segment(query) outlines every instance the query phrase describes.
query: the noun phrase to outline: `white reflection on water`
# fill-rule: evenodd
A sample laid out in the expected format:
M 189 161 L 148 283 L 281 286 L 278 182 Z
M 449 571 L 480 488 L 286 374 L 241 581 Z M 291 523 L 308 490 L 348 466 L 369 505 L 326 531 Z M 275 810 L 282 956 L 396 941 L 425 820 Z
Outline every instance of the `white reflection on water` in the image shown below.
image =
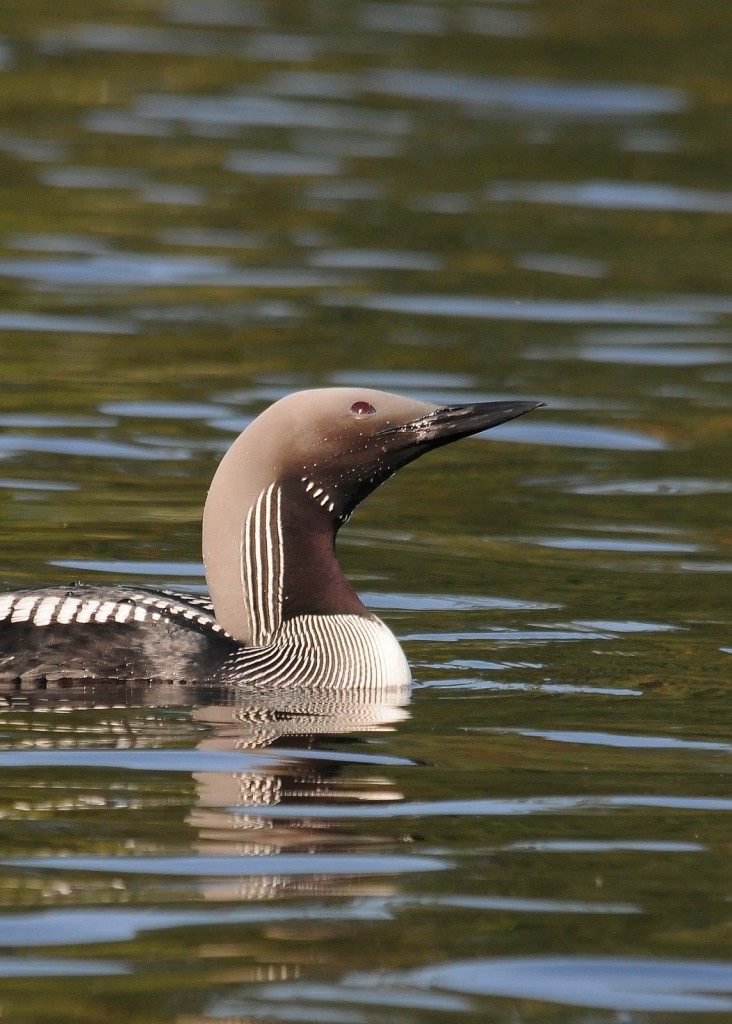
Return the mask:
M 367 1 L 359 4 L 358 10 L 359 20 L 364 29 L 413 35 L 444 35 L 448 27 L 447 12 L 435 7 L 417 3 L 381 2 L 377 0 Z
M 183 448 L 161 447 L 153 447 L 142 444 L 137 445 L 111 442 L 78 437 L 49 437 L 14 434 L 0 435 L 0 453 L 36 452 L 97 458 L 124 459 L 149 461 L 184 460 L 189 458 L 189 452 Z
M 531 35 L 535 26 L 535 15 L 533 11 L 496 5 L 481 4 L 465 8 L 461 13 L 461 19 L 462 25 L 467 32 L 506 38 L 521 38 Z
M 437 271 L 441 268 L 442 260 L 436 255 L 430 253 L 373 249 L 322 249 L 309 254 L 308 261 L 311 266 L 331 268 L 355 268 L 359 269 Z M 408 380 L 410 375 L 404 375 Z
M 5 858 L 0 862 L 10 867 L 28 868 L 34 870 L 90 871 L 120 875 L 157 874 L 168 877 L 217 877 L 270 876 L 275 877 L 313 875 L 383 875 L 443 870 L 451 866 L 448 861 L 432 857 L 383 854 L 325 854 L 319 852 L 316 859 L 310 854 L 263 854 L 251 857 L 233 856 L 135 856 L 122 858 L 118 856 L 80 856 Z
M 672 347 L 655 346 L 651 347 L 635 346 L 622 347 L 624 346 L 586 346 L 579 349 L 576 354 L 578 358 L 592 362 L 617 363 L 631 365 L 666 366 L 685 366 L 708 365 L 732 361 L 732 347 L 728 350 L 697 347 Z
M 565 81 L 518 78 L 497 78 L 408 69 L 383 69 L 368 71 L 364 77 L 365 88 L 371 92 L 439 102 L 455 102 L 475 107 L 492 107 L 517 113 L 551 115 L 565 120 L 574 119 L 677 113 L 687 109 L 689 99 L 683 90 L 626 83 L 600 83 L 592 81 Z
M 295 288 L 309 288 L 332 287 L 344 283 L 344 278 L 332 271 L 273 268 L 237 268 L 224 258 L 209 256 L 122 253 L 113 255 L 74 259 L 56 260 L 0 259 L 0 277 L 26 278 L 52 285 L 74 284 L 88 286 L 107 285 L 143 287 L 170 286 L 196 286 L 213 285 L 230 287 Z
M 589 537 L 537 538 L 531 542 L 540 546 L 568 550 L 609 551 L 635 553 L 639 552 L 658 553 L 690 553 L 704 550 L 699 545 L 687 543 L 627 538 L 619 539 L 596 536 Z
M 448 896 L 444 897 L 423 897 L 415 901 L 416 905 L 422 907 L 438 907 L 442 906 L 485 911 L 528 913 L 591 914 L 631 914 L 640 913 L 641 909 L 637 905 L 626 903 L 604 903 L 589 901 L 584 902 L 571 900 L 529 898 L 524 897 L 484 896 Z
M 713 213 L 724 214 L 732 213 L 732 193 L 685 188 L 658 183 L 653 184 L 619 181 L 589 181 L 580 183 L 554 182 L 494 182 L 486 189 L 486 198 L 493 201 L 517 201 L 589 207 L 599 209 L 613 209 Z
M 248 27 L 253 28 L 263 27 L 269 22 L 270 8 L 261 0 L 206 0 L 205 5 L 198 0 L 172 0 L 165 6 L 167 20 L 186 24 Z
M 542 445 L 556 445 L 565 447 L 627 451 L 662 451 L 673 447 L 669 442 L 641 432 L 606 427 L 563 424 L 550 421 L 542 421 L 541 425 L 531 423 L 527 421 L 502 424 L 499 429 L 476 435 L 476 437 L 497 441 L 528 443 Z
M 732 492 L 732 481 L 695 478 L 674 478 L 670 477 L 647 480 L 622 480 L 596 484 L 590 483 L 581 483 L 565 488 L 570 493 L 589 495 L 623 495 L 628 494 L 669 497 Z
M 602 278 L 607 276 L 611 265 L 606 261 L 552 253 L 526 253 L 517 257 L 515 262 L 518 267 L 526 270 L 572 276 L 595 278 Z
M 354 74 L 344 74 L 330 71 L 298 70 L 285 70 L 272 73 L 266 80 L 266 90 L 269 94 L 329 99 L 353 99 L 359 91 L 359 77 Z
M 47 55 L 72 54 L 79 51 L 90 51 L 98 53 L 178 54 L 192 56 L 245 56 L 253 47 L 248 35 L 163 27 L 151 25 L 129 25 L 106 23 L 86 23 L 45 32 L 38 39 L 37 46 L 41 53 Z M 301 46 L 307 48 L 307 58 L 312 58 L 316 51 L 314 41 L 302 39 Z
M 726 329 L 717 328 L 653 327 L 619 328 L 609 327 L 588 328 L 580 332 L 580 339 L 589 346 L 636 346 L 647 347 L 657 345 L 666 346 L 680 344 L 688 346 L 696 344 L 707 345 L 720 345 L 732 342 L 732 332 Z
M 171 577 L 193 577 L 203 579 L 204 571 L 202 562 L 147 561 L 86 559 L 61 559 L 51 560 L 49 564 L 64 568 L 80 569 L 89 572 L 98 572 L 111 573 L 117 575 L 122 574 L 139 575 L 144 576 L 149 575 L 155 577 L 159 580 Z
M 25 232 L 7 235 L 3 241 L 6 248 L 25 251 L 55 253 L 96 254 L 108 250 L 109 242 L 105 239 L 101 239 L 88 234 L 76 233 Z
M 177 226 L 163 229 L 160 233 L 160 241 L 167 245 L 209 248 L 252 249 L 259 249 L 265 244 L 266 238 L 263 233 L 256 231 L 244 231 L 233 229 L 194 226 L 186 227 Z
M 513 842 L 502 848 L 509 851 L 548 853 L 585 853 L 627 851 L 643 853 L 682 853 L 705 852 L 709 847 L 697 842 L 654 840 L 628 840 L 619 838 L 608 840 L 542 840 Z
M 151 183 L 141 188 L 138 192 L 138 198 L 142 202 L 176 206 L 196 206 L 203 205 L 208 197 L 206 190 L 198 186 L 161 183 Z
M 10 133 L 0 132 L 0 152 L 5 152 L 19 159 L 37 162 L 57 161 L 64 159 L 67 154 L 67 144 L 54 140 L 33 138 Z
M 36 958 L 27 958 L 15 955 L 10 957 L 0 957 L 0 977 L 11 978 L 39 977 L 43 979 L 58 977 L 95 977 L 109 975 L 120 975 L 134 973 L 131 965 L 106 959 Z
M 348 306 L 401 314 L 480 319 L 588 324 L 615 323 L 702 325 L 709 323 L 710 319 L 703 310 L 695 307 L 693 299 L 688 306 L 674 299 L 644 302 L 615 300 L 562 300 L 513 298 L 440 294 L 380 294 L 347 297 L 335 296 L 323 300 L 325 305 Z
M 233 907 L 220 906 L 213 910 L 193 908 L 177 909 L 114 906 L 54 909 L 0 916 L 0 941 L 3 945 L 29 947 L 126 942 L 147 931 L 195 926 L 215 925 L 219 928 L 238 923 L 271 923 L 309 920 L 350 922 L 383 920 L 388 912 L 383 901 L 362 899 L 343 904 L 304 906 L 300 903 L 292 904 L 253 903 L 249 906 Z
M 146 171 L 124 168 L 105 168 L 74 166 L 47 167 L 39 173 L 39 178 L 45 184 L 67 189 L 133 189 L 145 184 L 151 179 Z
M 371 132 L 400 136 L 410 132 L 412 119 L 405 113 L 397 111 L 382 111 L 331 104 L 306 102 L 243 94 L 218 97 L 201 97 L 180 95 L 152 94 L 138 98 L 135 110 L 139 116 L 161 120 L 185 121 L 191 131 L 199 124 L 214 124 L 244 127 L 260 126 L 332 129 L 349 129 L 360 133 Z
M 497 728 L 483 730 L 499 733 L 509 733 L 531 738 L 537 738 L 560 743 L 601 746 L 642 750 L 711 751 L 716 752 L 732 753 L 732 745 L 718 742 L 685 740 L 676 737 L 620 734 L 577 730 L 572 731 Z
M 509 610 L 542 610 L 560 607 L 556 604 L 518 600 L 504 597 L 493 597 L 481 595 L 436 594 L 380 593 L 361 592 L 359 596 L 367 606 L 382 609 L 418 611 L 465 611 L 494 609 Z
M 1 311 L 0 316 L 0 330 L 38 332 L 110 334 L 135 334 L 138 328 L 131 322 L 103 317 L 39 313 L 33 312 L 9 312 Z
M 101 412 L 115 416 L 138 418 L 184 420 L 204 420 L 211 416 L 225 414 L 230 411 L 223 406 L 199 402 L 180 402 L 160 400 L 161 401 L 116 401 L 101 403 L 99 407 Z
M 413 389 L 430 389 L 430 395 L 437 391 L 442 392 L 446 389 L 465 389 L 474 388 L 477 380 L 474 376 L 467 374 L 451 373 L 443 371 L 416 370 L 402 371 L 394 369 L 370 369 L 366 372 L 350 370 L 333 371 L 329 375 L 329 379 L 333 385 L 346 386 L 362 386 L 366 375 L 371 388 L 396 389 L 402 394 L 420 397 Z M 493 395 L 486 398 L 473 394 L 467 395 L 460 393 L 456 398 L 433 398 L 434 401 L 449 401 L 460 402 L 493 400 Z M 305 386 L 300 378 L 288 375 L 287 377 L 269 378 L 299 386 Z M 495 397 L 501 400 L 515 398 L 515 395 L 502 394 Z
M 659 1012 L 716 1012 L 732 1010 L 732 963 L 642 957 L 520 956 L 459 961 L 387 974 L 357 974 L 346 980 L 356 991 L 359 986 L 402 990 L 405 986 L 452 991 L 457 993 L 538 1001 L 613 1010 Z M 267 989 L 269 995 L 277 991 L 280 986 L 273 985 Z M 290 986 L 293 997 L 298 986 Z
M 225 159 L 223 165 L 225 169 L 233 172 L 265 177 L 278 176 L 338 176 L 343 174 L 346 168 L 343 161 L 332 156 L 303 154 L 286 151 L 259 151 L 247 150 L 230 153 Z

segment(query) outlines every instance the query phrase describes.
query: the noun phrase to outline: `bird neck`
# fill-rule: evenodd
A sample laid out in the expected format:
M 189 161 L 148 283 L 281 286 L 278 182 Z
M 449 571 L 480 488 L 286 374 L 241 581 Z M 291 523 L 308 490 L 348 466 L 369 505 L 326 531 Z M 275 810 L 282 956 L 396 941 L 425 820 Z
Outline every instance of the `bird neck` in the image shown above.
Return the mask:
M 204 513 L 204 561 L 208 583 L 218 622 L 227 632 L 242 643 L 264 646 L 275 642 L 285 622 L 301 615 L 369 615 L 343 573 L 335 554 L 336 521 L 327 510 L 314 504 L 297 483 L 271 483 L 253 495 L 239 496 L 246 499 L 237 508 L 230 494 L 221 502 L 212 484 Z

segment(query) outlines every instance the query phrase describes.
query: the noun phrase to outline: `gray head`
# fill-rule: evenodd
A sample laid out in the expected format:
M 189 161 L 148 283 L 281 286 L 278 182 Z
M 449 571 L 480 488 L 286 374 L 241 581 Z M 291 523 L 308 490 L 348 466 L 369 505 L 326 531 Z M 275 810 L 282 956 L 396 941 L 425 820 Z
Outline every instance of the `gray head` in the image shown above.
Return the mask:
M 223 458 L 214 477 L 205 506 L 203 524 L 203 552 L 208 584 L 219 623 L 235 638 L 246 643 L 266 643 L 282 620 L 301 614 L 367 613 L 341 572 L 334 554 L 334 536 L 357 505 L 398 469 L 432 449 L 522 415 L 542 404 L 538 402 L 495 402 L 449 406 L 439 406 L 366 388 L 327 388 L 291 394 L 268 408 L 240 435 Z

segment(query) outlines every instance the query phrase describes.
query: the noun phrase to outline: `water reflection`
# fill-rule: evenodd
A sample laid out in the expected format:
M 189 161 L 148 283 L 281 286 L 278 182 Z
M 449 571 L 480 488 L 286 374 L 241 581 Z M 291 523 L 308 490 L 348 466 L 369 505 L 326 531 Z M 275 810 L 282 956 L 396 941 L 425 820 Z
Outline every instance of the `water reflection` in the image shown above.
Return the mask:
M 91 872 L 125 877 L 133 875 L 179 877 L 194 879 L 204 900 L 261 900 L 292 888 L 313 893 L 338 890 L 340 878 L 434 870 L 445 866 L 441 860 L 392 852 L 403 840 L 385 835 L 380 838 L 308 823 L 308 806 L 313 800 L 335 808 L 396 802 L 403 798 L 384 771 L 411 762 L 348 749 L 340 752 L 319 749 L 326 737 L 387 730 L 407 717 L 408 687 L 401 686 L 360 693 L 345 691 L 327 694 L 296 690 L 265 693 L 258 689 L 164 685 L 75 684 L 71 686 L 7 690 L 0 696 L 6 709 L 17 712 L 44 711 L 65 715 L 82 710 L 108 708 L 106 741 L 102 746 L 82 730 L 77 738 L 67 733 L 50 750 L 45 739 L 36 743 L 31 736 L 23 749 L 0 752 L 0 766 L 9 769 L 41 767 L 71 770 L 190 774 L 195 789 L 182 818 L 195 837 L 184 852 L 167 851 L 160 856 L 135 849 L 131 857 L 120 850 L 110 856 L 90 855 L 75 856 L 67 849 L 62 857 L 5 858 L 5 867 L 57 873 Z M 115 717 L 115 708 L 189 708 L 191 726 L 200 737 L 194 749 L 149 749 L 143 731 L 136 737 L 134 717 Z M 370 773 L 355 781 L 343 777 L 344 771 L 355 764 Z M 286 818 L 275 821 L 263 816 L 263 811 L 287 805 Z
M 688 107 L 688 98 L 683 90 L 627 83 L 578 81 L 538 80 L 498 78 L 453 74 L 432 70 L 424 72 L 414 69 L 383 69 L 374 69 L 365 75 L 366 88 L 370 91 L 414 99 L 463 104 L 471 114 L 488 110 L 555 117 L 562 120 L 608 118 L 678 113 Z
M 689 212 L 727 214 L 732 213 L 732 193 L 680 188 L 658 183 L 654 184 L 614 181 L 590 181 L 581 183 L 549 182 L 524 183 L 520 182 L 497 182 L 489 186 L 486 194 L 488 199 L 496 201 L 517 201 L 588 207 L 600 209 L 616 209 Z
M 618 300 L 560 300 L 513 298 L 499 298 L 484 296 L 421 294 L 391 294 L 383 292 L 359 297 L 332 296 L 323 299 L 324 305 L 351 306 L 377 311 L 424 316 L 572 324 L 643 324 L 704 325 L 709 322 L 706 300 L 689 299 L 686 304 L 670 296 L 666 301 L 635 302 Z
M 617 957 L 530 956 L 487 959 L 440 964 L 385 977 L 364 973 L 349 980 L 357 988 L 402 989 L 403 986 L 474 995 L 507 997 L 618 1011 L 679 1012 L 719 1012 L 732 1010 L 732 968 L 730 964 L 642 957 Z M 282 998 L 282 988 L 274 986 L 267 994 L 275 1000 Z M 289 999 L 296 991 L 290 988 Z

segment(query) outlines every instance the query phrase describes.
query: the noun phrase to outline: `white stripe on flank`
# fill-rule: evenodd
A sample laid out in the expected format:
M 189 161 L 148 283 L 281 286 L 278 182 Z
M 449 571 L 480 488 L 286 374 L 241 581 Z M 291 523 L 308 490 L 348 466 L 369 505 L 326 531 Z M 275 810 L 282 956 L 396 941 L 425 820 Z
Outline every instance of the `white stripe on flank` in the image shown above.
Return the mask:
M 81 603 L 81 599 L 68 597 L 63 602 L 56 616 L 56 621 L 63 625 L 72 622 Z
M 40 603 L 33 618 L 33 624 L 37 626 L 44 626 L 50 624 L 54 617 L 54 612 L 61 599 L 58 597 L 45 597 Z
M 121 623 L 125 622 L 133 610 L 133 606 L 129 604 L 120 604 L 114 616 L 114 621 Z
M 11 622 L 27 622 L 31 616 L 31 612 L 38 601 L 38 594 L 26 596 L 19 599 L 15 604 L 12 611 Z
M 108 600 L 102 603 L 100 607 L 94 616 L 94 621 L 101 623 L 105 623 L 117 606 L 117 602 Z
M 83 602 L 75 617 L 75 621 L 79 623 L 88 623 L 99 607 L 101 602 L 96 599 L 90 599 Z

